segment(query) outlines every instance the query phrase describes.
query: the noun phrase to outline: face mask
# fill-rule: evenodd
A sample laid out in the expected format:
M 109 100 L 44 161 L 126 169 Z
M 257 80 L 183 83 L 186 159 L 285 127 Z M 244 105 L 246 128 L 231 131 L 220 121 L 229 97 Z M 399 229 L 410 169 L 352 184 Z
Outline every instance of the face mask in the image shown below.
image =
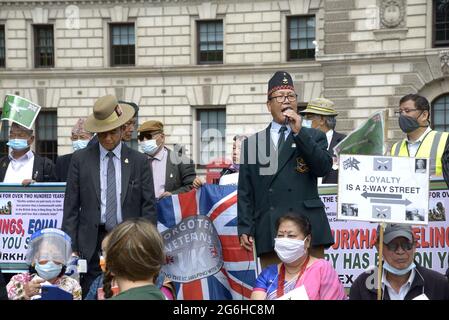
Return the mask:
M 291 263 L 297 260 L 302 257 L 305 253 L 304 240 L 291 239 L 287 238 L 275 238 L 275 250 L 277 254 L 281 261 L 285 263 Z
M 150 140 L 146 140 L 141 142 L 139 146 L 140 147 L 142 152 L 149 155 L 154 155 L 158 148 L 155 138 Z
M 76 151 L 84 148 L 88 146 L 89 140 L 76 140 L 72 142 L 73 150 Z
M 37 272 L 40 277 L 46 280 L 50 280 L 55 278 L 60 274 L 62 269 L 62 265 L 56 265 L 53 261 L 49 261 L 45 264 L 41 264 L 37 263 L 35 266 L 35 268 Z
M 409 133 L 419 128 L 420 126 L 417 120 L 417 119 L 403 115 L 402 113 L 399 117 L 399 125 L 401 129 L 404 133 Z
M 12 139 L 8 141 L 7 145 L 13 149 L 16 150 L 22 150 L 28 148 L 28 143 L 26 139 Z
M 384 269 L 389 272 L 395 275 L 401 276 L 406 274 L 415 268 L 416 266 L 414 262 L 411 263 L 407 268 L 403 269 L 397 269 L 392 266 L 386 261 L 384 261 L 383 266 Z
M 302 127 L 308 128 L 312 128 L 312 121 L 314 120 L 307 119 L 303 119 L 302 122 Z

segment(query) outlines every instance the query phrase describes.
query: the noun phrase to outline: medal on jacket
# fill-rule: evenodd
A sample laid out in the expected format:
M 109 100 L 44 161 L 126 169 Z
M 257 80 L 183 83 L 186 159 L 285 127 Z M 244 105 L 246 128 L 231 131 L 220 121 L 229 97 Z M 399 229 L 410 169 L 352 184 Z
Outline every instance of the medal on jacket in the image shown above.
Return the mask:
M 307 165 L 303 158 L 302 157 L 298 157 L 297 159 L 296 157 L 296 168 L 295 168 L 297 172 L 302 173 L 306 173 L 310 171 L 310 169 Z

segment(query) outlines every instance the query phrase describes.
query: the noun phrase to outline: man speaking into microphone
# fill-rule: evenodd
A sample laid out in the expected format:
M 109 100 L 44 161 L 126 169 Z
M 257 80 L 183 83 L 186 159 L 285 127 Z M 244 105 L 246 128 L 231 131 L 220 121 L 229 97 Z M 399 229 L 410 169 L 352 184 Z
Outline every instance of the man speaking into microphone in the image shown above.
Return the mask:
M 315 129 L 302 127 L 302 117 L 295 111 L 297 104 L 297 96 L 290 74 L 284 71 L 277 71 L 268 82 L 267 107 L 272 116 L 272 120 L 268 127 L 245 140 L 242 146 L 240 170 L 238 185 L 238 230 L 241 246 L 251 252 L 255 244 L 256 256 L 260 257 L 262 268 L 279 261 L 274 249 L 274 240 L 276 236 L 275 223 L 278 218 L 287 214 L 301 215 L 307 217 L 312 226 L 312 245 L 311 254 L 321 259 L 324 255 L 324 248 L 328 247 L 334 243 L 324 206 L 318 195 L 317 178 L 328 174 L 332 166 L 332 158 L 327 149 L 327 140 L 324 133 Z

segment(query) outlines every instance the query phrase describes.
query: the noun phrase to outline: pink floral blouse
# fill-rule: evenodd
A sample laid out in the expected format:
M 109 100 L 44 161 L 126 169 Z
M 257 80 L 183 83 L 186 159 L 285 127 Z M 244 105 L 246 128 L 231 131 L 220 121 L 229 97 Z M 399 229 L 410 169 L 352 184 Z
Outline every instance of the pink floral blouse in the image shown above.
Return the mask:
M 22 273 L 16 275 L 12 277 L 10 281 L 7 285 L 7 290 L 9 300 L 24 300 L 29 298 L 25 296 L 24 284 L 32 280 L 38 274 Z M 74 300 L 81 300 L 81 288 L 78 282 L 74 279 L 65 275 L 56 280 L 53 284 L 66 291 L 72 294 Z

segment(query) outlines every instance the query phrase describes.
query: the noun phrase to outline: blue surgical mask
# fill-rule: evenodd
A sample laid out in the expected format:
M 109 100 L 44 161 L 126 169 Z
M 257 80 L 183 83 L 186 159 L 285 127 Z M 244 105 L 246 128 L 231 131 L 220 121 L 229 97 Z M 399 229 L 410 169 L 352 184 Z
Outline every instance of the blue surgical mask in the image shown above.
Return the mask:
M 42 264 L 36 263 L 35 268 L 37 272 L 40 277 L 46 280 L 50 280 L 56 278 L 61 272 L 62 268 L 62 264 L 57 264 L 52 261 L 48 261 L 46 264 Z
M 73 150 L 76 151 L 82 149 L 83 149 L 88 146 L 89 140 L 76 140 L 72 142 Z
M 308 128 L 312 128 L 312 121 L 314 120 L 307 119 L 303 119 L 302 122 L 302 127 Z
M 142 152 L 151 156 L 155 154 L 158 148 L 157 144 L 155 139 L 150 139 L 152 140 L 148 140 L 142 141 L 139 145 L 139 146 Z
M 406 274 L 415 268 L 416 266 L 414 262 L 411 263 L 407 268 L 403 269 L 398 269 L 392 266 L 386 261 L 384 261 L 383 266 L 384 269 L 389 272 L 395 275 L 401 276 Z
M 7 143 L 7 145 L 11 148 L 15 150 L 23 150 L 27 148 L 28 148 L 28 141 L 25 139 L 10 139 Z

